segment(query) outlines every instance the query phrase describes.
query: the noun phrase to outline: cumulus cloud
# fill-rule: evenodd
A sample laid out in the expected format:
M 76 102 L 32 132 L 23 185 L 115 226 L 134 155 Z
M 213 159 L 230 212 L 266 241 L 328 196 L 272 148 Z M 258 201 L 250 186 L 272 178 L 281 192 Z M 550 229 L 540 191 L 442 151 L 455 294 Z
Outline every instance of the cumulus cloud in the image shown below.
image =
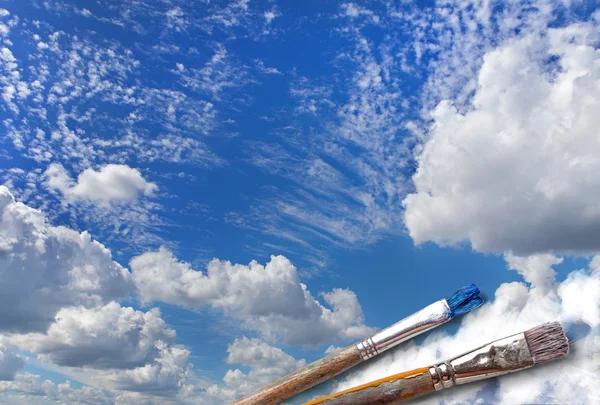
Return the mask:
M 238 364 L 250 367 L 249 374 L 244 374 L 240 369 L 229 370 L 223 379 L 226 386 L 213 385 L 206 390 L 207 396 L 229 402 L 250 393 L 259 388 L 302 367 L 306 364 L 305 360 L 297 360 L 280 349 L 269 345 L 261 340 L 244 337 L 235 340 L 228 348 L 228 356 L 226 362 L 232 364 Z
M 24 367 L 25 363 L 24 359 L 18 355 L 16 347 L 15 347 L 7 342 L 0 336 L 0 381 L 12 381 L 14 378 L 16 373 Z
M 64 227 L 55 227 L 49 224 L 41 212 L 16 201 L 6 187 L 0 185 L 0 309 L 0 332 L 8 333 L 0 342 L 0 380 L 8 380 L 0 386 L 0 392 L 16 393 L 26 401 L 31 395 L 63 403 L 115 403 L 115 395 L 88 387 L 73 389 L 68 385 L 41 381 L 39 376 L 20 372 L 24 365 L 15 348 L 6 342 L 36 354 L 41 361 L 61 366 L 82 368 L 84 373 L 91 373 L 99 384 L 152 395 L 174 396 L 184 387 L 190 368 L 188 350 L 174 346 L 176 333 L 166 325 L 159 310 L 155 308 L 145 312 L 122 306 L 113 300 L 125 299 L 133 289 L 130 272 L 112 260 L 110 251 L 92 239 L 87 232 L 79 233 Z
M 164 341 L 157 341 L 155 346 L 159 353 L 154 362 L 135 369 L 117 373 L 113 378 L 118 384 L 119 389 L 132 391 L 156 393 L 161 395 L 172 394 L 184 388 L 192 366 L 189 363 L 189 358 L 190 352 L 184 348 L 168 346 Z
M 49 224 L 42 213 L 16 201 L 7 188 L 0 185 L 0 280 L 0 331 L 22 332 L 43 331 L 53 322 L 56 314 L 63 307 L 73 305 L 92 307 L 112 300 L 125 298 L 132 289 L 130 273 L 112 259 L 111 252 L 98 242 L 93 240 L 87 231 L 80 233 L 61 226 L 56 227 Z
M 82 199 L 97 202 L 108 202 L 112 201 L 123 202 L 135 200 L 140 194 L 151 196 L 157 189 L 157 185 L 144 179 L 139 170 L 120 164 L 107 164 L 98 171 L 91 169 L 84 170 L 78 177 L 77 182 L 73 181 L 63 166 L 58 163 L 52 163 L 45 172 L 48 187 L 59 190 L 66 197 L 73 200 Z
M 43 360 L 62 366 L 77 367 L 129 369 L 146 365 L 159 356 L 160 351 L 156 347 L 159 341 L 161 345 L 174 343 L 176 332 L 168 328 L 157 308 L 152 309 L 145 313 L 128 307 L 122 307 L 114 301 L 104 306 L 90 309 L 82 307 L 63 308 L 57 313 L 55 322 L 50 326 L 45 334 L 36 333 L 16 336 L 11 339 L 21 346 L 37 354 Z
M 189 359 L 190 352 L 185 348 L 174 345 L 176 334 L 174 330 L 168 328 L 157 308 L 152 309 L 145 313 L 131 308 L 121 307 L 118 303 L 112 302 L 104 306 L 92 309 L 80 307 L 64 308 L 58 312 L 55 323 L 51 325 L 46 333 L 16 334 L 9 337 L 10 341 L 20 347 L 36 354 L 42 362 L 65 367 L 76 367 L 87 375 L 93 376 L 93 381 L 112 392 L 116 389 L 124 394 L 116 396 L 118 403 L 161 403 L 155 401 L 157 396 L 167 401 L 187 392 L 193 392 L 193 386 L 186 384 L 192 369 Z M 34 395 L 35 390 L 30 385 L 22 388 L 22 392 L 27 395 Z M 15 381 L 16 387 L 22 386 L 22 382 Z
M 515 266 L 532 281 L 530 285 L 520 282 L 502 284 L 497 290 L 493 301 L 463 318 L 457 333 L 453 336 L 440 332 L 433 333 L 420 345 L 409 343 L 380 358 L 370 362 L 363 370 L 352 373 L 336 387 L 338 391 L 389 375 L 444 360 L 496 339 L 526 330 L 547 321 L 558 320 L 567 326 L 577 322 L 585 322 L 590 329 L 573 342 L 570 354 L 564 360 L 500 378 L 493 403 L 502 404 L 545 403 L 591 404 L 600 402 L 600 389 L 595 376 L 599 370 L 598 355 L 600 351 L 600 269 L 592 263 L 588 269 L 575 270 L 561 283 L 554 278 L 548 283 L 549 274 L 553 274 L 551 266 L 561 262 L 558 257 L 553 261 L 544 255 L 525 258 L 508 257 L 509 267 Z M 481 383 L 459 389 L 455 388 L 436 397 L 448 403 L 473 403 L 477 399 L 489 394 L 490 386 Z M 436 400 L 430 397 L 424 401 Z M 532 276 L 539 273 L 544 276 Z M 539 263 L 546 263 L 546 267 Z
M 351 290 L 337 289 L 321 295 L 330 308 L 326 307 L 317 300 L 300 281 L 296 269 L 285 256 L 272 256 L 266 267 L 253 260 L 249 265 L 232 264 L 227 261 L 213 260 L 208 264 L 206 273 L 192 269 L 188 263 L 178 261 L 169 250 L 162 248 L 158 251 L 146 253 L 133 258 L 130 263 L 134 281 L 140 299 L 145 302 L 159 301 L 190 308 L 212 307 L 240 319 L 246 327 L 258 331 L 264 336 L 271 339 L 280 338 L 288 344 L 317 344 L 339 338 L 358 338 L 366 335 L 373 330 L 365 325 L 362 310 L 355 294 Z
M 600 52 L 597 48 L 600 30 L 597 20 L 539 33 L 512 40 L 486 54 L 478 78 L 477 89 L 466 112 L 461 113 L 448 101 L 441 102 L 433 112 L 434 124 L 418 158 L 418 169 L 413 178 L 416 191 L 405 198 L 405 223 L 410 235 L 417 244 L 429 241 L 444 245 L 468 242 L 478 251 L 501 253 L 510 249 L 521 255 L 552 251 L 567 253 L 591 253 L 600 249 L 600 210 L 598 205 L 600 185 L 600 177 L 595 174 L 600 168 L 600 139 L 598 135 L 600 100 Z
M 552 285 L 555 280 L 556 273 L 551 266 L 557 265 L 562 263 L 563 259 L 550 254 L 541 254 L 523 257 L 517 256 L 511 253 L 504 254 L 504 256 L 508 264 L 509 269 L 517 271 L 524 279 L 525 281 L 537 286 L 548 288 Z

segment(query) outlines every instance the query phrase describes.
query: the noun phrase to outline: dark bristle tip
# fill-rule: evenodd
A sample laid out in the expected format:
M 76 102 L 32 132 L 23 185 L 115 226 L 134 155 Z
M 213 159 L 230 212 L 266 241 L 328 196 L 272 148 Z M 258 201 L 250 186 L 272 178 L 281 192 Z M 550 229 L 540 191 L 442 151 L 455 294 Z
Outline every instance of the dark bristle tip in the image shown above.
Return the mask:
M 561 324 L 558 322 L 549 322 L 530 329 L 524 333 L 527 343 L 535 364 L 556 360 L 566 355 L 569 350 L 569 343 Z
M 484 300 L 480 295 L 480 291 L 475 284 L 470 284 L 458 290 L 450 297 L 446 299 L 447 302 L 450 308 L 450 315 L 451 317 L 469 312 L 483 305 Z

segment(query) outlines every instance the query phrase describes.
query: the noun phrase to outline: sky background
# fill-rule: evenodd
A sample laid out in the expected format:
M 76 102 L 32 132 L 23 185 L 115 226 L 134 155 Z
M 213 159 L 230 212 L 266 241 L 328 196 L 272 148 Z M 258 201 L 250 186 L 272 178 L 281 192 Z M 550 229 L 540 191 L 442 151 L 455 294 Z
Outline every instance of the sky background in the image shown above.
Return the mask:
M 292 404 L 455 355 L 476 345 L 553 320 L 584 326 L 570 358 L 552 367 L 427 398 L 424 403 L 599 403 L 600 393 L 592 375 L 598 372 L 600 345 L 600 160 L 600 13 L 594 0 L 338 2 L 131 0 L 0 0 L 0 403 L 13 404 L 217 404 L 228 403 L 326 354 L 381 329 L 470 283 L 476 283 L 490 302 L 478 311 L 292 400 Z

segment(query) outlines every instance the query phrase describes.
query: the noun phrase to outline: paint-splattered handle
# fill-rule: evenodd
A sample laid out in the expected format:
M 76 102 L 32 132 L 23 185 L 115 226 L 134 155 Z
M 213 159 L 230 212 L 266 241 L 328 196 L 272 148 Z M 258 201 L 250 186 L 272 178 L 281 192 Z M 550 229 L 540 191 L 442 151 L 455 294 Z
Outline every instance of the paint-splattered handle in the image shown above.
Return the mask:
M 375 404 L 382 405 L 386 405 L 397 404 L 410 399 L 435 391 L 430 373 L 426 367 L 375 381 L 306 403 L 302 405 L 371 405 Z
M 305 391 L 347 370 L 363 361 L 359 351 L 355 344 L 344 349 L 342 349 L 308 365 L 285 377 L 284 377 L 244 398 L 233 403 L 230 405 L 274 405 Z

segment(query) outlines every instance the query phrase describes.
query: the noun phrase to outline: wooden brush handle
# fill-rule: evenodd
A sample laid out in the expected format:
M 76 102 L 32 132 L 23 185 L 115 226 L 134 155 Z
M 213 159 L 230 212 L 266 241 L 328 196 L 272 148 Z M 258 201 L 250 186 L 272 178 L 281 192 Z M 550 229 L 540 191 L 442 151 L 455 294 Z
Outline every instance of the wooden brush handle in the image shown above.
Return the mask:
M 395 375 L 352 388 L 329 396 L 323 397 L 313 401 L 308 402 L 302 405 L 371 405 L 375 404 L 380 405 L 396 404 L 435 391 L 430 373 L 428 367 Z
M 334 376 L 341 373 L 363 361 L 359 351 L 355 344 L 312 363 L 286 376 L 242 399 L 232 403 L 231 405 L 271 405 L 276 404 L 309 389 Z

